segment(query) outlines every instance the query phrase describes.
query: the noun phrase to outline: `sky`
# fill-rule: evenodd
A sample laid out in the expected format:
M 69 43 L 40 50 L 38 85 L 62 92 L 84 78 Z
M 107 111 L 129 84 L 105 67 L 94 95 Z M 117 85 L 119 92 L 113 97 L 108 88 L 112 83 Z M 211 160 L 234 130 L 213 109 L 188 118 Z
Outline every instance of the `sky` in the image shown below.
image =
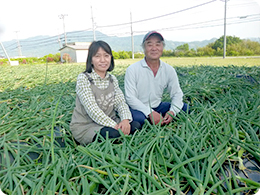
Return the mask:
M 224 22 L 225 0 L 162 0 L 158 1 L 138 0 L 125 1 L 119 0 L 55 0 L 46 0 L 42 1 L 28 0 L 10 0 L 1 2 L 0 13 L 0 42 L 9 41 L 15 39 L 23 39 L 40 35 L 44 35 L 55 36 L 64 32 L 63 21 L 59 16 L 64 15 L 65 32 L 88 30 L 92 30 L 94 20 L 95 30 L 113 36 L 131 36 L 131 14 L 132 18 L 132 30 L 134 35 L 145 34 L 151 30 L 156 30 L 163 35 L 165 39 L 175 41 L 185 41 L 183 42 L 208 40 L 212 38 L 218 38 L 224 35 Z M 260 0 L 227 0 L 226 18 L 226 35 L 244 38 L 260 38 Z

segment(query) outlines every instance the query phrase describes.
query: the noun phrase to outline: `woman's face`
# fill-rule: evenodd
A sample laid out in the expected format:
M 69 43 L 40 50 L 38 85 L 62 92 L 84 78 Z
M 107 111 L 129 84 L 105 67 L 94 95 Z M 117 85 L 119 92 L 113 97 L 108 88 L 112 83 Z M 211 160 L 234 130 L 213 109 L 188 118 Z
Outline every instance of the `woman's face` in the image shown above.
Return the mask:
M 110 66 L 111 62 L 111 55 L 106 52 L 105 51 L 103 48 L 99 48 L 96 54 L 92 57 L 92 61 L 93 67 L 96 73 L 100 75 L 103 78 L 105 75 Z

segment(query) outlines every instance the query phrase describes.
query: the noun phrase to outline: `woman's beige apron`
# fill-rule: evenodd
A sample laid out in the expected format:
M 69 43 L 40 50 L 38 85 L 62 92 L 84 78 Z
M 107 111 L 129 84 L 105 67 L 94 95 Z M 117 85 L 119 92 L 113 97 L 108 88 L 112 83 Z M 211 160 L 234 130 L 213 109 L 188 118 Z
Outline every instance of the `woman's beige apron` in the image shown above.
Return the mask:
M 74 137 L 79 143 L 83 144 L 87 144 L 92 142 L 93 138 L 99 130 L 105 126 L 103 126 L 98 124 L 91 119 L 87 113 L 84 107 L 80 101 L 78 95 L 76 95 L 76 105 L 73 112 L 72 117 L 72 119 L 70 125 L 70 129 Z M 108 116 L 118 123 L 120 122 L 120 120 L 116 115 L 116 113 L 114 109 L 114 87 L 112 79 L 110 75 L 109 82 L 109 86 L 105 89 L 100 89 L 95 86 L 92 78 L 86 73 L 85 74 L 88 78 L 91 84 L 91 88 L 96 101 L 96 102 L 101 110 Z

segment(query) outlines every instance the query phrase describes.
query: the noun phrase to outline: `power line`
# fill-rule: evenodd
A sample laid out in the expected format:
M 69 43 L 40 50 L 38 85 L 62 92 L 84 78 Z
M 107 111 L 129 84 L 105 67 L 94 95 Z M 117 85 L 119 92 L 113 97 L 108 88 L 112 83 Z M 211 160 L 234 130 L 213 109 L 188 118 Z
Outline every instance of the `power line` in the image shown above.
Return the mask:
M 159 28 L 154 30 L 161 31 L 171 31 L 186 30 L 190 29 L 207 28 L 211 27 L 222 26 L 222 20 L 224 19 L 216 19 L 214 20 L 210 20 L 202 22 L 192 23 L 187 24 L 183 25 L 164 28 Z M 55 36 L 47 38 L 34 40 L 32 41 L 20 41 L 21 43 L 21 47 L 24 48 L 39 47 L 46 46 L 52 44 L 58 44 L 58 42 L 54 39 L 58 37 L 56 36 Z M 238 19 L 236 20 L 228 22 L 227 21 L 227 25 L 230 25 L 244 23 L 255 22 L 260 20 L 259 15 L 260 17 L 260 14 L 253 14 L 247 16 L 247 19 L 243 19 L 243 20 L 239 19 L 239 17 L 232 17 L 226 19 L 229 21 L 229 20 Z M 79 38 L 85 38 L 90 40 L 91 42 L 92 36 L 93 35 L 88 35 L 84 34 L 76 36 L 73 36 L 73 34 L 82 32 L 83 33 L 87 31 L 83 30 L 81 31 L 75 31 L 67 33 L 67 39 L 71 41 L 76 39 Z M 106 38 L 106 36 L 112 36 L 119 36 L 130 35 L 130 34 L 129 30 L 125 32 L 110 34 L 106 34 L 105 36 L 99 36 L 99 39 Z M 15 50 L 19 47 L 11 47 L 17 44 L 16 43 L 12 43 L 11 45 L 5 46 L 5 48 L 11 51 Z M 135 34 L 138 34 L 147 32 L 146 30 L 144 31 L 134 31 Z M 60 39 L 64 41 L 64 37 Z M 30 43 L 32 44 L 27 44 Z
M 205 28 L 218 26 L 222 26 L 223 25 L 222 20 L 224 19 L 217 19 L 213 20 L 205 21 L 203 22 L 193 23 L 177 26 L 170 27 L 164 28 L 160 28 L 154 30 L 161 31 L 166 31 L 183 30 L 192 29 Z M 232 22 L 228 22 L 227 25 L 237 24 L 244 23 L 259 21 L 260 19 L 259 17 L 255 17 L 251 19 L 244 19 L 242 20 L 237 17 L 230 17 L 232 18 L 227 18 L 228 20 L 237 18 L 236 19 L 238 20 Z M 144 33 L 147 31 L 135 31 L 135 33 Z M 247 15 L 250 16 L 260 16 L 260 14 L 254 14 L 252 15 Z M 212 22 L 222 22 L 220 23 L 212 24 Z M 209 23 L 211 24 L 208 24 Z
M 154 17 L 141 20 L 131 22 L 134 23 L 138 23 L 147 21 L 156 19 L 168 16 L 179 13 L 193 9 L 201 6 L 215 2 L 217 0 L 213 0 L 205 3 L 190 7 L 185 9 L 170 13 Z M 132 23 L 130 22 L 126 23 L 124 23 L 111 25 L 101 26 L 96 26 L 99 28 L 113 27 L 116 26 L 129 25 Z
M 89 28 L 89 29 L 67 32 L 64 38 L 59 39 L 60 35 L 49 37 L 31 40 L 21 40 L 20 43 L 22 44 L 19 46 L 25 48 L 40 47 L 46 46 L 52 44 L 58 44 L 58 40 L 67 41 L 67 39 L 70 41 L 82 39 L 91 40 L 91 34 L 87 34 L 88 31 L 93 30 L 93 28 Z M 184 9 L 174 12 L 154 17 L 126 23 L 110 25 L 102 26 L 97 26 L 99 29 L 111 27 L 120 27 L 118 28 L 112 28 L 106 35 L 97 37 L 100 39 L 105 38 L 108 36 L 121 36 L 130 35 L 131 33 L 128 28 L 131 24 L 135 23 L 139 23 L 151 21 L 156 19 L 160 19 L 165 17 L 183 12 L 193 9 L 215 2 L 217 0 L 211 0 L 211 1 Z M 160 31 L 172 31 L 192 29 L 207 28 L 219 26 L 223 26 L 223 18 L 217 19 L 206 21 L 198 22 L 176 26 L 154 29 Z M 226 17 L 227 21 L 226 25 L 230 25 L 243 23 L 256 22 L 260 21 L 259 14 L 250 14 L 252 15 L 240 16 L 227 18 Z M 17 46 L 13 47 L 18 43 L 12 43 L 4 47 L 11 51 L 20 48 Z M 140 30 L 138 31 L 131 32 L 137 34 L 140 33 L 144 33 L 148 30 Z M 117 29 L 121 29 L 121 32 L 114 32 L 119 30 Z M 228 5 L 231 6 L 237 6 L 241 4 L 235 5 Z
M 14 45 L 17 45 L 17 43 L 13 43 L 4 47 L 7 48 L 8 48 Z
M 56 35 L 54 36 L 48 37 L 40 39 L 34 39 L 33 41 L 37 42 L 38 41 L 43 41 L 51 39 L 56 39 L 61 35 Z M 21 42 L 24 42 L 22 43 L 27 42 L 33 42 L 31 40 L 29 41 L 25 39 L 26 40 L 21 40 Z
M 210 20 L 201 22 L 185 24 L 183 25 L 164 28 L 154 29 L 157 30 L 167 31 L 182 30 L 191 29 L 204 28 L 218 26 L 222 25 L 222 23 L 219 23 L 224 19 L 216 19 L 214 20 Z M 21 40 L 20 42 L 23 47 L 34 46 L 38 46 L 47 45 L 50 43 L 57 43 L 58 35 L 50 37 L 41 39 L 36 39 L 32 41 L 25 40 Z M 247 18 L 242 20 L 238 18 L 240 17 L 230 17 L 226 19 L 229 21 L 229 20 L 238 19 L 234 21 L 228 22 L 227 21 L 227 25 L 244 23 L 251 22 L 259 21 L 259 18 L 260 14 L 251 14 L 251 15 L 244 16 Z M 90 39 L 91 39 L 92 35 L 83 34 L 84 33 L 88 30 L 92 30 L 90 29 L 86 29 L 86 30 L 82 30 L 69 32 L 67 34 L 67 39 L 85 38 Z M 108 36 L 121 36 L 128 35 L 131 33 L 128 31 L 124 32 L 123 32 L 111 34 L 105 34 Z M 13 43 L 4 47 L 8 49 L 17 44 L 18 43 Z M 134 31 L 134 33 L 138 33 L 145 32 L 147 31 Z M 78 33 L 83 33 L 81 34 L 83 35 L 78 35 Z M 60 39 L 64 41 L 64 37 Z M 76 34 L 77 33 L 76 37 L 72 34 Z M 100 36 L 99 36 L 99 38 L 105 38 Z M 19 47 L 16 47 L 12 49 L 16 49 Z
M 251 3 L 247 3 L 237 4 L 229 5 L 229 7 L 243 6 L 248 5 L 255 5 L 257 3 L 252 2 Z

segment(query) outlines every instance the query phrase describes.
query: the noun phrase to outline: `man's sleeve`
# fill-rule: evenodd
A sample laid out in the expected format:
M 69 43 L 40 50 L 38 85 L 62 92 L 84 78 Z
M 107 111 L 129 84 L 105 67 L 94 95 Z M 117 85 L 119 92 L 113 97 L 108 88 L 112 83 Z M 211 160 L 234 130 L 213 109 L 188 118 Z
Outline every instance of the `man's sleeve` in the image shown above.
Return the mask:
M 174 112 L 175 116 L 176 115 L 179 113 L 183 106 L 183 93 L 180 86 L 177 74 L 174 68 L 173 71 L 167 71 L 171 73 L 169 75 L 168 73 L 169 81 L 168 86 L 168 90 L 170 94 L 171 100 L 171 106 L 170 110 Z

